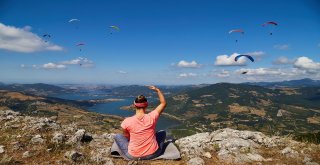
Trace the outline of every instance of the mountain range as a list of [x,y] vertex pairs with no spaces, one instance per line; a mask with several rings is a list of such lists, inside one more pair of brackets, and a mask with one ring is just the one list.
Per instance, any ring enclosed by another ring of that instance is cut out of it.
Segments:
[[318,86],[319,88],[320,84],[320,80],[314,80],[307,78],[303,79],[295,80],[286,81],[276,82],[248,82],[243,84],[255,85],[267,87],[309,87],[314,86],[312,87]]

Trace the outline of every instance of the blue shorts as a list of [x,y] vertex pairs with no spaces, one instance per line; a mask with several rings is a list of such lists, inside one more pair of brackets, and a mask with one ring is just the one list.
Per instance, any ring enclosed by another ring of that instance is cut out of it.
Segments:
[[163,130],[159,130],[161,131],[156,132],[156,139],[159,147],[157,151],[154,153],[153,154],[142,157],[134,157],[129,154],[128,151],[129,140],[121,134],[116,134],[114,137],[115,141],[119,147],[120,149],[127,158],[133,160],[149,160],[157,157],[161,155],[163,151],[164,147],[164,143],[166,138],[166,132]]

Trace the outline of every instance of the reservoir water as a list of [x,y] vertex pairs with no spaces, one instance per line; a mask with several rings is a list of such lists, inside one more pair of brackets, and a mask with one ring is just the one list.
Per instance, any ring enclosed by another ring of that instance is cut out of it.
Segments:
[[[64,99],[73,100],[80,100],[101,99],[106,99],[110,98],[123,99],[120,101],[118,101],[103,103],[96,104],[87,108],[87,110],[99,113],[106,114],[115,115],[123,117],[128,117],[133,115],[136,113],[133,111],[125,110],[121,110],[120,107],[125,106],[131,105],[133,102],[134,98],[132,97],[128,97],[124,98],[115,96],[111,96],[107,94],[97,91],[88,91],[90,92],[69,93],[60,94],[54,95],[50,95],[51,97],[55,97]],[[180,124],[180,122],[176,120],[161,115],[157,123],[156,129],[159,130],[167,130],[169,133],[170,131],[169,129]],[[158,103],[158,101],[149,99],[149,103],[152,105],[156,106]]]

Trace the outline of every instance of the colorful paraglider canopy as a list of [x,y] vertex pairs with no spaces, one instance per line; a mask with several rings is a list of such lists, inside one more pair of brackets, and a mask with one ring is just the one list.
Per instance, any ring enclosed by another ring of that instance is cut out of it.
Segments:
[[49,34],[45,34],[41,36],[43,37],[45,42],[48,42],[49,38],[51,38],[51,35]]
[[43,37],[45,38],[46,37],[51,38],[51,35],[49,34],[44,34]]
[[278,23],[271,21],[267,22],[265,22],[265,23],[261,25],[264,26],[271,24],[269,25],[273,25],[277,26],[278,24]]
[[79,22],[81,20],[77,19],[71,19],[67,22],[71,23],[74,22]]
[[120,28],[117,26],[113,25],[108,27],[111,28],[117,31],[120,31]]
[[235,57],[235,61],[238,61],[238,59],[244,56],[245,57],[246,57],[253,62],[254,62],[254,60],[252,56],[248,55],[239,55]]
[[76,46],[82,46],[86,44],[83,43],[80,43],[76,44]]
[[244,30],[240,29],[233,29],[235,30],[231,30],[230,29],[229,34],[236,32],[243,34],[244,34]]

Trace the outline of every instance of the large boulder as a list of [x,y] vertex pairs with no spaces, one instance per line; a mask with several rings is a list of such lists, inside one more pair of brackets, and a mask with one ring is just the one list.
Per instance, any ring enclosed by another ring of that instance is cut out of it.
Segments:
[[91,134],[86,132],[84,129],[81,129],[77,131],[67,142],[69,144],[75,144],[81,142],[89,142],[93,140],[93,138]]

